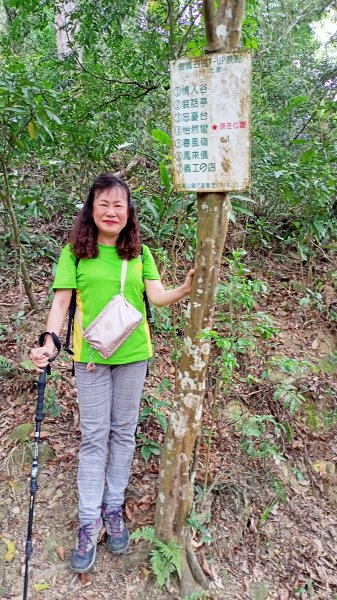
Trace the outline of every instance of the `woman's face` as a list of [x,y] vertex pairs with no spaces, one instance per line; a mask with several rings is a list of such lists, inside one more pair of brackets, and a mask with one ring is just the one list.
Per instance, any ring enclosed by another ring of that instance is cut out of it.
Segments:
[[94,199],[93,206],[92,216],[98,229],[98,242],[105,243],[116,242],[119,235],[122,230],[126,225],[128,217],[128,208],[127,195],[125,190],[118,186],[115,187],[97,191]]

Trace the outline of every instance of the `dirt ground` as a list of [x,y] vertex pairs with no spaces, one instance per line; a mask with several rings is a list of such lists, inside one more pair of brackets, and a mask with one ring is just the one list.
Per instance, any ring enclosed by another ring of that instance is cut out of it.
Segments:
[[[272,381],[252,388],[237,380],[229,392],[219,399],[215,417],[211,420],[211,394],[206,395],[203,422],[205,430],[212,429],[212,441],[206,470],[208,447],[205,437],[201,442],[196,483],[196,495],[203,487],[207,470],[207,492],[200,509],[211,516],[207,526],[211,541],[202,541],[200,531],[193,531],[195,549],[200,563],[209,580],[209,598],[235,600],[337,599],[337,455],[336,444],[337,420],[324,421],[322,415],[332,414],[336,403],[336,374],[319,369],[302,377],[308,409],[293,419],[294,436],[280,439],[284,460],[251,456],[244,451],[230,412],[236,402],[251,414],[271,414],[275,419],[280,416],[279,407],[272,396]],[[69,571],[68,560],[76,536],[77,518],[76,476],[79,435],[75,383],[72,379],[67,358],[62,355],[48,382],[49,413],[43,420],[38,482],[33,529],[33,554],[30,561],[30,600],[142,600],[178,598],[178,588],[174,580],[169,590],[159,590],[155,585],[148,562],[140,559],[139,544],[133,542],[125,557],[112,557],[103,541],[99,546],[96,564],[89,576],[81,578]],[[42,328],[49,300],[47,287],[38,277],[36,288],[40,309],[33,314],[16,287],[2,287],[1,322],[8,325],[0,340],[0,355],[6,357],[14,367],[9,373],[3,368],[0,434],[0,598],[22,599],[23,575],[29,499],[29,489],[36,391],[33,383],[36,379],[27,362],[27,348]],[[251,272],[268,283],[270,290],[267,302],[260,308],[272,316],[279,332],[270,342],[261,342],[260,355],[255,358],[256,373],[260,375],[269,356],[282,355],[319,364],[337,351],[336,323],[329,317],[329,306],[335,299],[326,300],[324,307],[313,306],[304,312],[298,302],[305,293],[306,285],[295,261],[249,256]],[[153,523],[159,460],[153,455],[147,463],[137,448],[126,498],[126,513],[130,530]],[[173,393],[174,368],[167,336],[162,333],[156,337],[156,363],[147,379],[145,393],[169,400]],[[161,442],[164,436],[156,421],[149,419],[142,423],[140,431],[148,438]],[[329,271],[337,271],[337,265],[330,262],[319,264],[323,281],[328,281]],[[19,439],[13,431],[15,426],[31,423]],[[158,389],[163,380],[173,383],[159,394]],[[52,414],[56,401],[62,409],[58,416]]]

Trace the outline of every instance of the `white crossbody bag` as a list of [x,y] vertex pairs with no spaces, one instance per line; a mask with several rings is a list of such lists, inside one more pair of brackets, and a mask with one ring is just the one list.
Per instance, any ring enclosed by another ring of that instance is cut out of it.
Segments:
[[125,258],[122,264],[122,268],[120,288],[120,293],[112,298],[91,324],[84,330],[83,329],[78,309],[76,309],[75,317],[81,329],[84,338],[89,344],[93,348],[105,359],[109,358],[123,343],[139,324],[143,318],[143,314],[125,299],[124,294],[124,288],[128,262]]

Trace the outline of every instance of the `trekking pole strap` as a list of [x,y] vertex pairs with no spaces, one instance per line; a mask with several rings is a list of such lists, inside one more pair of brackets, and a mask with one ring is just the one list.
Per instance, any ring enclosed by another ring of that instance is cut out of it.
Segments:
[[47,331],[40,334],[38,342],[41,348],[44,344],[45,337],[47,334],[51,336],[53,340],[54,346],[56,347],[57,351],[55,355],[49,358],[49,363],[53,362],[57,357],[60,354],[62,346],[60,340],[57,335],[53,332],[51,332]]

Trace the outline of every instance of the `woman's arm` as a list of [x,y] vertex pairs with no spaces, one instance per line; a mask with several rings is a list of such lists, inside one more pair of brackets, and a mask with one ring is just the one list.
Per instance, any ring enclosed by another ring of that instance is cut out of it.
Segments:
[[[51,308],[48,317],[46,327],[46,331],[53,332],[59,337],[70,303],[72,294],[72,289],[57,289],[55,293]],[[46,334],[44,345],[41,347],[32,349],[30,352],[30,357],[36,366],[39,372],[48,364],[48,358],[52,355],[55,350],[54,344],[51,336]]]
[[163,306],[172,304],[180,300],[186,296],[191,292],[194,272],[192,268],[188,273],[184,282],[181,286],[170,290],[165,290],[160,280],[144,280],[147,295],[151,303],[157,306]]

